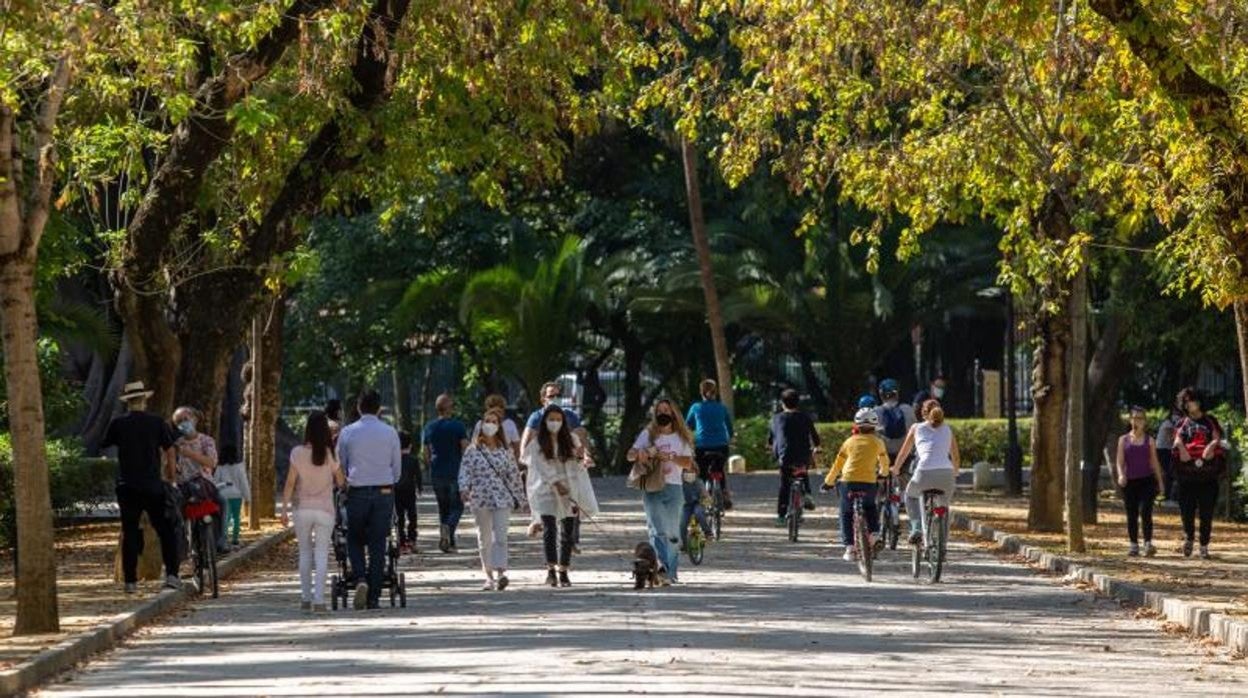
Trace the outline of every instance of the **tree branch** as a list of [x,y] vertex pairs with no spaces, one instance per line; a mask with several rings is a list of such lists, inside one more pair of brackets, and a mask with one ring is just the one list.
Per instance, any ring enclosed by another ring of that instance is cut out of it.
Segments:
[[56,149],[54,142],[54,133],[61,106],[73,71],[72,61],[67,54],[62,54],[58,60],[35,121],[34,152],[37,159],[35,182],[29,195],[21,249],[22,254],[28,254],[37,248],[43,233],[49,213],[52,188],[55,180]]

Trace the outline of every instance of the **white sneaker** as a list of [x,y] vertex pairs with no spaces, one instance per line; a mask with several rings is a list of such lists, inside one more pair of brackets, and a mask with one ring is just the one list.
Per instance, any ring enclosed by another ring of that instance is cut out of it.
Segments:
[[843,557],[844,561],[854,562],[857,558],[856,550],[855,546],[847,546],[844,552]]

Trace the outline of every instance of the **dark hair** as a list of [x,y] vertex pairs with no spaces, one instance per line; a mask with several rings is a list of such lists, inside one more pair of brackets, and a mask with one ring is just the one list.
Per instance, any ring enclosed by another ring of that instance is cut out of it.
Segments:
[[1186,414],[1186,402],[1193,401],[1203,403],[1202,396],[1199,390],[1193,386],[1188,386],[1181,389],[1176,396],[1176,408],[1181,412]]
[[331,449],[332,439],[327,416],[323,411],[314,411],[309,414],[304,431],[304,442],[312,447],[312,464],[319,466],[324,465],[329,455]]
[[400,431],[398,435],[401,449],[405,450],[411,448],[412,444],[412,439],[411,435],[404,431]]
[[[550,460],[554,460],[556,456],[556,444],[559,456],[565,460],[571,459],[574,449],[572,437],[565,412],[557,405],[551,404],[543,410],[539,424],[537,440],[544,456]],[[546,428],[546,421],[549,415],[558,413],[563,419],[564,425],[557,434],[553,434]]]
[[800,394],[795,390],[791,388],[783,391],[780,396],[780,400],[783,406],[790,409],[796,409],[800,404]]
[[225,444],[219,448],[219,462],[223,464],[233,464],[240,461],[237,447],[232,444]]
[[342,412],[342,403],[340,399],[334,398],[326,402],[324,410],[326,417],[331,420],[340,421]]
[[375,390],[369,389],[361,393],[358,400],[358,410],[363,414],[376,415],[380,412],[381,404],[381,398],[379,393]]

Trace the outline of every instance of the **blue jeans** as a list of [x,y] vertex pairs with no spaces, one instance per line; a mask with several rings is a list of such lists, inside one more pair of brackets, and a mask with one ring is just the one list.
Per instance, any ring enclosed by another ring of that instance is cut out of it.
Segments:
[[696,516],[697,520],[703,531],[709,535],[710,531],[710,526],[706,518],[705,511],[701,505],[703,486],[701,481],[682,483],[684,503],[680,526],[680,536],[682,544],[687,544],[689,526],[691,518]]
[[386,488],[386,493],[380,488],[350,488],[347,497],[348,552],[353,580],[358,582],[365,574],[365,551],[367,548],[367,558],[368,607],[376,607],[379,602],[386,558],[386,541],[394,513],[393,488]]
[[850,492],[864,492],[863,507],[869,530],[872,534],[879,534],[879,519],[876,501],[878,484],[874,483],[848,483],[842,482],[840,486],[841,494],[841,508],[840,512],[842,541],[845,546],[853,545],[853,506],[849,496]]
[[677,544],[680,540],[678,528],[681,517],[684,496],[681,484],[667,484],[662,490],[655,492],[646,492],[643,497],[646,519],[652,545],[660,562],[666,570],[669,578],[676,579],[679,554]]
[[456,531],[464,510],[464,505],[457,482],[435,481],[433,487],[438,506],[440,525],[447,526],[451,542],[454,543]]

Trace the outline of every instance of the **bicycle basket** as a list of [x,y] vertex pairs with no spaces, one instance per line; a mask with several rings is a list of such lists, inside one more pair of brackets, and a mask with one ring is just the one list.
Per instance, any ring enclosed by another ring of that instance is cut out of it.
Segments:
[[196,520],[219,513],[219,507],[215,501],[209,500],[189,503],[184,506],[183,511],[184,517],[189,520]]

